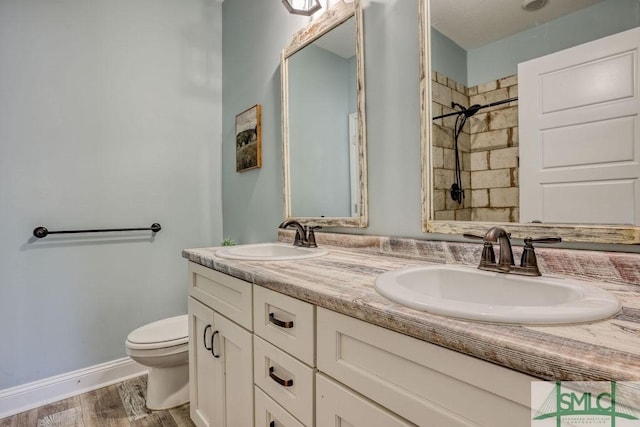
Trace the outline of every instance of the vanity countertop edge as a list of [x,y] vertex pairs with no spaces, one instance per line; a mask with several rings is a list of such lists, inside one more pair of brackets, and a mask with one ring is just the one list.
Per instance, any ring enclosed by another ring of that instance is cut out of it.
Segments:
[[315,305],[397,332],[545,380],[582,381],[640,381],[640,292],[615,283],[598,282],[598,285],[617,295],[623,303],[623,310],[612,318],[592,323],[569,325],[537,326],[482,323],[445,317],[415,310],[393,302],[378,294],[374,288],[375,278],[383,272],[412,266],[435,264],[421,259],[395,256],[354,248],[327,246],[329,255],[314,259],[293,261],[243,261],[219,258],[215,254],[217,247],[182,250],[183,257],[192,262]]

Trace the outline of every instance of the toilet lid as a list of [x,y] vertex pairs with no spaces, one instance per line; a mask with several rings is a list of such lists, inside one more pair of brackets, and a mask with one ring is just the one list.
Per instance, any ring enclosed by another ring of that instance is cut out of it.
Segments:
[[164,343],[170,345],[178,345],[188,341],[188,315],[181,315],[153,322],[136,329],[128,335],[127,339],[130,343],[137,344],[157,344]]

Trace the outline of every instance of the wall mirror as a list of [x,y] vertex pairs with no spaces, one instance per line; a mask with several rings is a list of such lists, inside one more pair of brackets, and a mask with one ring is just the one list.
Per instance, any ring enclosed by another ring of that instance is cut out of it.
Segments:
[[[421,5],[422,121],[423,231],[459,235],[466,233],[481,235],[493,225],[503,226],[516,237],[555,235],[572,242],[640,244],[640,144],[638,51],[640,18],[640,3],[636,0],[491,1],[459,0],[423,0]],[[580,76],[595,70],[599,84],[581,83]],[[605,86],[624,89],[606,97],[599,92]],[[616,104],[617,116],[605,109]],[[620,37],[623,33],[631,40],[627,45]],[[612,198],[620,189],[622,198]],[[605,175],[603,171],[615,171],[614,175]]]
[[365,128],[362,13],[358,0],[350,3],[338,2],[294,36],[291,43],[282,52],[282,117],[284,181],[284,217],[308,224],[347,227],[366,227],[368,223],[367,215],[366,142]]

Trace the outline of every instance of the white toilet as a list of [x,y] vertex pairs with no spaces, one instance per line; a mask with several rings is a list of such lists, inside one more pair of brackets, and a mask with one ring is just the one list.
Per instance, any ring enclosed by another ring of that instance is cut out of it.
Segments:
[[181,405],[189,401],[189,392],[188,381],[189,377],[188,362],[188,315],[181,315],[150,323],[136,329],[128,335],[126,342],[126,352],[134,360],[144,366],[149,367],[147,385],[146,406],[152,410],[161,410]]

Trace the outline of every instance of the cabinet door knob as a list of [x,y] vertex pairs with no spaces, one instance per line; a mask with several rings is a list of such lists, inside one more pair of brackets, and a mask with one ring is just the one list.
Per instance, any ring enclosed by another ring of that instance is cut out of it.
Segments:
[[274,367],[273,366],[269,368],[269,376],[276,382],[281,385],[285,387],[289,387],[293,386],[293,380],[291,379],[285,380],[275,375],[274,371]]
[[206,325],[203,335],[203,344],[206,350],[210,351],[213,349],[207,345],[207,341],[206,338],[207,332],[211,327],[210,323],[209,325]]
[[220,356],[220,355],[215,353],[214,346],[214,342],[215,336],[219,334],[219,331],[217,330],[215,331],[214,331],[211,337],[211,347],[210,349],[212,354],[215,358],[219,358]]
[[274,313],[269,313],[269,322],[270,322],[282,328],[287,328],[285,329],[293,328],[295,322],[291,321],[283,321],[276,318],[275,317]]

